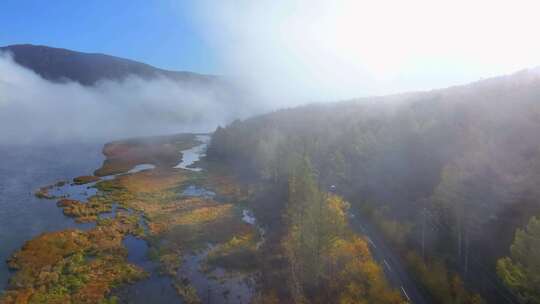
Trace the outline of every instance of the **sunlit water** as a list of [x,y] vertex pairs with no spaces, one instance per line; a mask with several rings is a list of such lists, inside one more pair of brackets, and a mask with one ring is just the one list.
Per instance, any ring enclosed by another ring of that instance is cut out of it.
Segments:
[[210,141],[211,137],[208,135],[196,135],[196,139],[203,143],[197,146],[181,151],[182,155],[182,161],[174,168],[180,168],[189,170],[194,171],[200,171],[203,169],[196,167],[192,167],[192,165],[205,155],[207,145]]

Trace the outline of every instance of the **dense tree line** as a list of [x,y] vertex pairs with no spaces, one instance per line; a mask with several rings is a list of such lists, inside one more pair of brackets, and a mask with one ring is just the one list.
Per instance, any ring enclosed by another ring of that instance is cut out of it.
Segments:
[[[515,259],[509,251],[516,229],[524,227],[532,215],[540,215],[540,96],[540,77],[537,72],[525,71],[514,75],[486,80],[469,85],[434,91],[364,99],[325,104],[316,104],[283,110],[233,123],[216,131],[208,151],[208,157],[224,159],[235,165],[240,174],[272,183],[289,178],[294,160],[301,154],[309,157],[323,190],[333,186],[355,206],[369,205],[384,211],[390,219],[412,227],[404,240],[405,246],[421,254],[423,260],[435,257],[462,277],[465,285],[482,292],[491,302],[508,297],[522,298],[520,289],[503,277],[504,287],[496,272],[497,260],[505,256]],[[525,299],[526,303],[536,303],[536,295]],[[313,201],[325,201],[322,197]]]
[[372,258],[366,241],[351,233],[348,227],[346,211],[349,205],[342,198],[334,194],[329,194],[319,189],[315,176],[308,158],[304,157],[294,166],[289,178],[288,188],[289,192],[285,215],[286,232],[282,240],[283,250],[289,263],[288,284],[294,303],[367,303],[394,304],[405,303],[398,292],[390,289],[385,279],[381,268]]
[[506,284],[514,289],[518,294],[520,299],[527,303],[540,303],[540,255],[538,254],[540,251],[540,219],[533,217],[527,225],[525,230],[519,229],[516,231],[515,238],[510,251],[510,257],[505,257],[499,260],[497,264],[497,271]]

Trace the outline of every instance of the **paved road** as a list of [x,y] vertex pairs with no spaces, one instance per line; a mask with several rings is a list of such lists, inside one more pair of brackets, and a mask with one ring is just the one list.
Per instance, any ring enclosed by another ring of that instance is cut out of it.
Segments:
[[354,230],[364,235],[367,239],[374,257],[382,266],[386,275],[393,287],[397,288],[410,303],[417,304],[426,304],[428,303],[418,289],[414,281],[410,278],[403,265],[400,258],[396,255],[386,246],[384,241],[374,228],[366,221],[362,220],[357,214],[359,213],[355,210],[352,210],[350,214],[350,224]]

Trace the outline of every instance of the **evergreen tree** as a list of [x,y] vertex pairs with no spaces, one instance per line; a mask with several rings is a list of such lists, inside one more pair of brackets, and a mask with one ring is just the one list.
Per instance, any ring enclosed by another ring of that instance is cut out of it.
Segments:
[[497,264],[497,271],[504,283],[517,293],[518,297],[526,303],[536,304],[540,303],[540,219],[532,216],[525,230],[517,229],[513,243],[510,249],[510,257],[506,257],[499,260]]

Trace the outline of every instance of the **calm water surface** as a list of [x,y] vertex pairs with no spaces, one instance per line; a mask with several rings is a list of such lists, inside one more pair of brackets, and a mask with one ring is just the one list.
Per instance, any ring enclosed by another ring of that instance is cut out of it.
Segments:
[[57,208],[54,200],[37,199],[32,193],[40,187],[61,180],[67,180],[85,174],[90,174],[101,165],[103,158],[101,151],[103,143],[85,143],[63,144],[51,146],[42,145],[36,146],[0,146],[0,291],[4,290],[11,274],[4,261],[27,241],[42,233],[65,229],[70,227],[85,228],[62,214],[61,209]]

